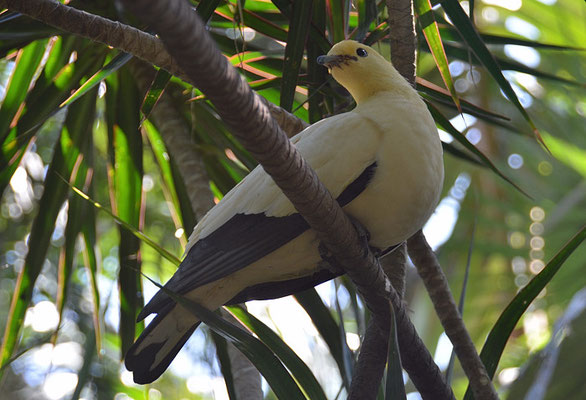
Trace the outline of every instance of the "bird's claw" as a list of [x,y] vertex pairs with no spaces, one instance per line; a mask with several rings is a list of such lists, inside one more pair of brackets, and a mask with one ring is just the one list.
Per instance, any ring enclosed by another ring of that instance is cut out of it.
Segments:
[[[321,258],[324,262],[322,264],[323,268],[327,269],[333,273],[339,274],[344,272],[344,270],[323,242],[320,242],[318,249]],[[370,232],[366,229],[362,223],[352,216],[348,216],[356,230],[364,248],[369,248],[377,258],[381,253],[380,249],[369,245],[370,237],[371,237]]]
[[343,274],[345,272],[333,255],[329,250],[326,245],[321,241],[318,246],[318,250],[321,258],[324,261],[320,263],[321,267],[328,270],[333,273],[337,275]]

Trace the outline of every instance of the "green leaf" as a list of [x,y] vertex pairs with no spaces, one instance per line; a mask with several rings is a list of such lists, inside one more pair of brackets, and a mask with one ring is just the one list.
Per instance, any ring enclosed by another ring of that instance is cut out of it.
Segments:
[[[97,89],[95,89],[69,109],[69,117],[65,123],[63,135],[71,133],[74,138],[84,137],[68,149],[68,158],[76,164],[68,166],[70,170],[77,169],[76,175],[73,179],[72,184],[79,187],[83,187],[85,191],[89,191],[93,172],[92,135],[96,104]],[[76,251],[77,240],[84,224],[89,207],[87,203],[75,195],[69,201],[67,224],[64,232],[65,242],[61,250],[58,267],[58,283],[56,307],[59,313],[59,325],[62,321],[62,316],[67,297],[70,278],[73,270]]]
[[418,20],[422,27],[423,33],[440,74],[455,104],[461,113],[460,102],[455,89],[453,80],[449,70],[449,66],[437,23],[434,17],[430,2],[430,0],[415,0],[413,3]]
[[158,130],[149,122],[145,121],[143,125],[152,150],[162,176],[163,186],[163,191],[170,205],[171,214],[177,227],[181,225],[183,220],[181,204],[177,194],[175,182],[172,170],[171,160],[169,158],[168,153],[163,140]]
[[294,294],[295,298],[308,314],[319,333],[326,343],[333,357],[337,364],[346,389],[349,390],[350,386],[353,366],[346,363],[343,347],[346,347],[346,351],[350,352],[346,342],[341,340],[338,324],[336,323],[329,310],[324,304],[314,288]]
[[375,0],[358,0],[356,3],[356,7],[358,10],[358,21],[359,21],[357,29],[352,33],[354,33],[353,38],[358,41],[362,42],[369,30],[371,25],[375,20],[377,18],[378,12]]
[[143,116],[143,120],[148,119],[152,110],[159,100],[163,94],[166,86],[171,79],[171,75],[163,69],[159,69],[156,74],[154,79],[144,99],[141,109]]
[[303,56],[306,41],[308,36],[310,24],[308,22],[311,18],[313,7],[311,0],[298,0],[293,3],[292,10],[292,16],[288,34],[282,73],[281,89],[280,106],[287,111],[291,112],[293,104],[296,87]]
[[[578,87],[586,87],[586,83],[564,78],[556,75],[541,71],[518,62],[504,59],[499,57],[495,57],[496,62],[497,62],[502,70],[509,70],[521,72],[532,75],[536,77],[550,80]],[[458,45],[450,44],[445,45],[447,53],[451,56],[467,62],[471,61],[474,64],[478,65],[481,63],[474,57],[471,58],[466,50]]]
[[96,349],[101,350],[102,337],[102,333],[100,313],[100,298],[97,279],[98,267],[98,262],[96,252],[96,218],[94,208],[89,207],[85,215],[85,221],[82,228],[82,235],[84,243],[83,256],[84,254],[84,262],[88,276],[92,301],[93,330],[96,343]]
[[214,12],[220,3],[220,0],[203,0],[198,3],[196,10],[203,21],[208,22],[214,13]]
[[169,261],[177,266],[181,263],[181,260],[157,244],[154,240],[150,238],[133,226],[123,220],[117,216],[98,202],[89,197],[88,195],[78,188],[70,186],[71,190],[94,206],[97,210],[102,211],[109,215],[118,224],[155,250],[158,253]]
[[133,55],[125,53],[121,53],[116,56],[105,66],[98,71],[79,88],[58,106],[61,108],[73,102],[95,87],[101,82],[119,69],[132,59]]
[[385,389],[385,400],[406,399],[405,386],[403,381],[403,377],[397,332],[395,313],[391,304],[391,326],[389,338],[388,360]]
[[337,43],[347,38],[346,35],[348,24],[349,15],[348,2],[344,0],[331,0],[326,3],[327,25],[330,38],[333,38],[332,42]]
[[[41,271],[54,228],[56,219],[67,194],[67,186],[62,177],[66,177],[67,180],[75,180],[78,170],[74,167],[79,161],[79,148],[83,148],[88,136],[81,131],[74,131],[70,132],[64,127],[59,141],[56,144],[53,158],[49,166],[46,176],[43,193],[39,204],[43,204],[33,222],[29,239],[29,248],[34,250],[27,253],[24,266],[19,274],[8,316],[0,358],[3,365],[10,357],[16,345],[23,322],[26,310],[31,300],[35,282]],[[66,118],[75,126],[79,116],[72,113]]]
[[6,93],[0,109],[0,142],[4,142],[10,130],[9,129],[30,88],[33,77],[39,66],[43,56],[47,44],[47,40],[43,40],[34,42],[18,52],[14,65],[13,72],[7,84]]
[[305,400],[305,397],[289,373],[285,368],[281,362],[271,351],[266,345],[241,328],[227,321],[217,314],[194,302],[169,290],[151,279],[145,275],[145,277],[176,302],[182,306],[207,325],[215,332],[234,344],[255,366],[265,378],[277,396],[277,398],[296,400],[294,399]]
[[500,67],[486,46],[472,22],[466,14],[457,0],[441,0],[442,7],[460,34],[463,39],[481,63],[493,77],[503,92],[519,111],[532,129],[536,139],[546,147],[540,134],[527,112],[523,107],[509,82],[505,78]]
[[[120,219],[140,230],[144,219],[144,214],[142,187],[143,170],[142,157],[142,138],[139,130],[140,114],[139,93],[128,70],[124,69],[113,79],[108,79],[109,86],[106,97],[106,109],[110,117],[108,121],[108,128],[113,164],[111,169],[115,203],[113,208]],[[142,324],[135,324],[136,317],[143,304],[140,274],[141,265],[140,248],[140,240],[127,230],[120,227],[119,259],[120,263],[119,276],[120,318],[119,333],[121,340],[121,354],[124,355],[132,344],[137,330],[142,330]]]
[[514,187],[520,192],[529,198],[532,198],[513,181],[505,175],[491,162],[489,158],[471,143],[468,140],[462,133],[458,131],[442,113],[434,106],[430,103],[427,103],[428,108],[437,124],[439,124],[441,128],[451,135],[468,150],[474,154],[490,169],[503,179]]
[[[532,302],[552,279],[575,249],[586,239],[586,226],[583,226],[578,233],[565,244],[565,245],[544,268],[541,272],[534,277],[526,286],[521,289],[501,314],[497,321],[491,330],[480,354],[480,356],[487,370],[489,377],[493,377],[506,344],[513,330],[524,313]],[[470,400],[474,397],[468,387],[464,400]]]
[[[59,111],[58,105],[68,96],[71,89],[76,86],[82,77],[94,71],[101,62],[102,55],[97,55],[89,51],[81,53],[77,61],[63,66],[53,77],[48,73],[41,74],[34,87],[28,95],[23,113],[16,126],[12,128],[2,145],[2,155],[0,159],[0,192],[2,192],[10,180],[36,133],[47,120]],[[67,62],[71,50],[68,45],[61,53],[55,56],[63,63]]]
[[277,355],[294,377],[299,384],[306,395],[311,399],[326,399],[325,393],[315,377],[311,371],[307,366],[283,340],[267,326],[240,306],[228,306],[228,310],[238,318],[241,322],[255,333],[263,343],[264,343]]

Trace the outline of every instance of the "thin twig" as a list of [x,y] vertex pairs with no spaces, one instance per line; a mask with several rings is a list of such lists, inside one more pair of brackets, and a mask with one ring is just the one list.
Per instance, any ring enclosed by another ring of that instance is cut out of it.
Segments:
[[498,396],[465,326],[451,292],[446,278],[433,251],[427,242],[423,233],[420,231],[408,240],[408,252],[423,281],[446,333],[454,346],[455,351],[468,378],[476,400],[496,400]]

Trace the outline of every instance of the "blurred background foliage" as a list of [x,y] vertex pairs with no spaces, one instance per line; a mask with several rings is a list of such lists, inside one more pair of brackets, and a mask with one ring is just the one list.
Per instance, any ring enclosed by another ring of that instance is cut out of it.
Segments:
[[[137,78],[131,57],[104,45],[80,38],[7,10],[0,17],[0,139],[2,143],[0,241],[0,327],[3,337],[1,398],[93,399],[228,398],[214,346],[224,346],[205,329],[199,329],[162,378],[147,387],[135,385],[119,359],[140,327],[134,324],[135,313],[157,288],[137,275],[137,269],[163,283],[177,266],[72,191],[66,180],[178,258],[196,220],[182,176],[151,113],[162,89],[190,132],[208,175],[215,202],[255,166],[255,162],[228,133],[202,94],[177,78],[159,71],[145,98],[145,85]],[[429,23],[429,13],[418,19],[418,90],[439,112],[437,118],[445,148],[446,176],[442,201],[424,231],[437,252],[456,297],[461,292],[467,264],[470,270],[463,317],[479,349],[505,306],[586,222],[586,56],[585,3],[568,0],[461,1],[499,67],[493,67],[478,45],[462,34],[462,20],[445,14],[456,1],[431,2],[449,65],[449,75],[432,56],[422,31]],[[260,95],[311,123],[354,106],[314,60],[342,38],[364,40],[389,58],[387,11],[384,1],[315,1],[312,5],[284,0],[212,1],[193,2],[222,50]],[[577,335],[584,330],[586,246],[579,247],[529,308],[511,334],[494,380],[503,398],[524,399],[541,381],[543,398],[576,398],[569,395],[586,392],[582,361],[586,355]],[[347,279],[340,279],[296,298],[248,303],[249,311],[275,330],[312,370],[328,398],[345,397],[348,367],[365,326],[365,309]],[[415,325],[442,369],[447,367],[451,349],[415,270],[410,268],[407,297]],[[115,2],[71,0],[68,5],[126,23],[134,22]],[[530,120],[503,95],[507,89],[493,77],[502,70]],[[456,362],[453,385],[457,397],[462,397],[468,382]],[[525,195],[494,173],[498,169],[530,196]],[[496,168],[487,168],[470,143],[488,157]],[[460,114],[444,84],[460,99],[464,114]],[[535,126],[550,152],[536,140]],[[268,385],[264,384],[266,398],[276,398]],[[416,6],[425,7],[428,1],[416,0]]]

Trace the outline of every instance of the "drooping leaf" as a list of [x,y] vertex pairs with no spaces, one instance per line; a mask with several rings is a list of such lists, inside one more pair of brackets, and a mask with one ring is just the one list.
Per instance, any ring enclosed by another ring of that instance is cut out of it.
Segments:
[[[96,88],[81,99],[68,110],[70,116],[66,120],[62,135],[68,135],[74,138],[73,145],[68,150],[68,158],[76,164],[68,165],[71,170],[76,169],[77,173],[71,182],[75,186],[83,188],[85,192],[90,190],[93,169],[92,144],[92,131],[95,113],[97,90]],[[74,267],[77,240],[84,224],[89,205],[77,196],[72,196],[68,203],[68,216],[64,234],[64,244],[61,250],[58,265],[58,283],[56,307],[59,313],[59,323],[61,323],[68,292],[69,281]],[[84,139],[75,141],[75,138],[79,138],[83,135]]]
[[406,398],[405,386],[403,380],[403,376],[399,348],[399,344],[397,334],[397,329],[395,315],[392,305],[391,306],[391,327],[389,335],[388,361],[387,368],[385,390],[385,400],[405,400]]
[[148,119],[152,110],[155,106],[164,92],[164,90],[171,78],[171,75],[163,69],[159,69],[156,74],[154,79],[144,99],[143,103],[141,107],[141,111],[143,115],[143,120]]
[[291,112],[300,69],[301,67],[305,45],[309,31],[310,24],[307,23],[311,18],[313,7],[311,0],[300,0],[294,2],[292,6],[292,16],[287,38],[287,44],[285,48],[285,55],[283,67],[281,86],[280,106],[287,111]]
[[536,138],[541,143],[546,147],[535,125],[527,112],[521,104],[511,85],[504,76],[501,69],[481,38],[476,28],[457,0],[441,0],[442,7],[451,20],[463,39],[465,40],[469,47],[481,63],[495,80],[503,92],[519,111],[523,117],[531,127]]
[[453,80],[450,73],[448,62],[440,34],[437,22],[435,21],[433,12],[431,7],[430,0],[415,0],[413,3],[416,14],[429,48],[444,82],[455,104],[461,113],[460,102],[455,89]]
[[325,393],[315,377],[309,368],[281,338],[267,326],[240,306],[228,306],[228,310],[236,316],[241,322],[255,333],[263,343],[265,343],[280,359],[292,374],[303,390],[306,395],[311,399],[326,399]]
[[[127,70],[121,70],[116,79],[108,79],[109,88],[106,94],[106,109],[110,117],[108,121],[108,128],[113,164],[111,168],[114,194],[111,198],[115,201],[113,208],[120,219],[140,230],[142,226],[144,215],[142,185],[143,173],[142,150],[142,138],[139,130],[140,118],[140,96],[130,74]],[[136,332],[142,330],[142,324],[135,324],[139,309],[143,305],[142,296],[141,281],[139,273],[141,264],[140,251],[140,240],[127,230],[120,227],[119,231],[120,235],[119,253],[120,265],[119,274],[120,317],[119,333],[121,340],[121,352],[123,356],[134,341]]]
[[16,59],[14,63],[13,72],[8,82],[4,99],[0,108],[0,142],[4,142],[10,130],[10,126],[14,123],[15,117],[18,119],[17,113],[29,91],[33,77],[37,70],[44,54],[47,40],[34,42],[18,52]]
[[[520,290],[501,314],[488,336],[480,354],[480,356],[487,370],[489,377],[493,377],[507,342],[513,330],[520,319],[532,302],[553,278],[563,265],[567,259],[578,247],[586,238],[586,226],[583,226],[574,237],[569,240],[564,246],[547,264],[542,271],[538,274],[524,287]],[[474,397],[468,387],[464,400],[470,400]]]
[[[347,364],[344,357],[343,346],[347,347],[347,343],[340,338],[338,325],[333,318],[330,312],[314,289],[310,289],[293,295],[295,298],[308,314],[319,333],[326,343],[333,357],[336,362],[346,389],[349,390],[351,380],[352,366]],[[347,349],[348,353],[351,350]]]
[[78,89],[71,94],[66,100],[61,103],[60,107],[63,107],[73,102],[90,90],[97,86],[101,82],[119,69],[132,59],[132,55],[125,53],[121,53],[116,56],[105,66],[97,72],[90,78]]
[[169,290],[151,279],[147,276],[144,276],[161,290],[162,290],[176,302],[182,306],[207,325],[215,332],[229,341],[245,355],[255,366],[265,378],[279,399],[280,398],[305,400],[305,397],[296,383],[280,361],[267,346],[243,329],[225,320],[219,315],[192,301]]
[[453,136],[455,140],[456,140],[475,155],[490,169],[503,179],[514,187],[525,196],[530,197],[527,193],[508,177],[501,172],[492,162],[489,158],[471,143],[469,141],[466,137],[453,126],[450,122],[436,107],[429,103],[427,103],[428,108],[437,124],[438,124],[448,133]]
[[[14,350],[23,322],[25,312],[30,303],[35,282],[40,273],[45,260],[46,253],[49,245],[57,216],[66,198],[67,192],[67,184],[63,181],[63,177],[68,180],[74,180],[78,171],[75,167],[79,160],[79,148],[84,148],[84,142],[88,137],[80,131],[70,131],[63,129],[60,139],[56,144],[54,154],[46,175],[43,194],[40,200],[41,207],[33,223],[29,239],[29,248],[34,250],[27,253],[25,260],[25,264],[20,272],[11,304],[2,345],[1,359],[2,363],[9,359]],[[69,113],[67,120],[74,121],[78,116]]]

